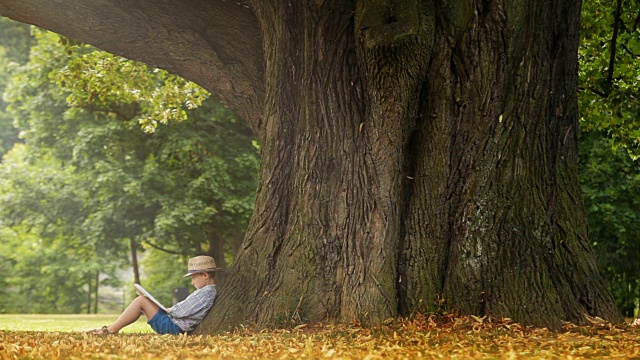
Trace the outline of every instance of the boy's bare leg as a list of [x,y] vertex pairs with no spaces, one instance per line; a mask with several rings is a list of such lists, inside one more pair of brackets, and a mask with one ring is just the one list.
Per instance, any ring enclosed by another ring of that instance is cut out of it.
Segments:
[[110,333],[117,333],[124,327],[138,320],[140,316],[144,313],[147,319],[151,319],[155,316],[159,309],[157,305],[147,298],[142,296],[137,296],[114,323],[107,328]]

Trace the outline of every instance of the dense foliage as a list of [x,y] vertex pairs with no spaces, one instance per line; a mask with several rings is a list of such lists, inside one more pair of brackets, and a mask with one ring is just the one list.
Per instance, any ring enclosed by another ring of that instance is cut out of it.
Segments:
[[613,139],[614,146],[621,146],[626,148],[633,157],[640,157],[640,95],[638,91],[640,84],[640,0],[617,0],[613,1],[597,0],[587,0],[583,2],[581,42],[579,53],[580,62],[579,81],[580,90],[579,99],[582,130],[598,129],[605,132]]
[[18,139],[18,134],[17,130],[13,125],[13,117],[5,111],[7,104],[2,100],[2,95],[9,80],[10,74],[10,70],[18,64],[27,61],[31,43],[30,28],[26,25],[0,18],[0,59],[0,161],[4,153],[9,150]]
[[584,135],[581,141],[580,174],[581,183],[588,212],[591,239],[594,245],[601,269],[609,282],[610,288],[619,307],[625,316],[634,317],[640,295],[640,212],[640,162],[632,160],[624,149],[612,150],[611,139],[595,131]]
[[[8,151],[0,169],[0,218],[3,234],[0,245],[9,248],[3,280],[12,291],[9,297],[28,296],[35,299],[41,308],[29,307],[36,301],[0,303],[0,311],[80,312],[80,304],[95,305],[98,287],[116,283],[116,270],[126,264],[133,250],[158,249],[170,255],[161,262],[145,261],[147,274],[156,274],[155,267],[181,269],[157,296],[168,305],[172,296],[165,288],[188,285],[180,277],[188,257],[199,253],[231,252],[241,238],[251,213],[256,182],[258,161],[257,146],[246,126],[199,87],[167,73],[75,43],[52,33],[34,29],[35,40],[26,63],[14,65],[5,93],[9,113],[25,145]],[[226,267],[223,256],[220,266]]]
[[623,314],[629,317],[637,315],[640,296],[640,236],[639,215],[640,163],[631,159],[640,156],[640,73],[640,2],[636,0],[617,1],[588,0],[583,2],[581,46],[579,52],[580,66],[579,77],[580,85],[579,100],[582,135],[580,141],[580,177],[588,213],[591,239],[594,245],[601,269],[610,284],[610,288]]

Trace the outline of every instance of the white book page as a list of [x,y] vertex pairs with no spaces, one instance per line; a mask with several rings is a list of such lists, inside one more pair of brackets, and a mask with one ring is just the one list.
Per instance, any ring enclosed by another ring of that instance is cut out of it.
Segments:
[[149,299],[157,305],[163,310],[168,313],[168,310],[147,291],[140,285],[138,284],[134,284],[134,288],[135,287],[137,291],[136,291],[139,295],[147,297]]

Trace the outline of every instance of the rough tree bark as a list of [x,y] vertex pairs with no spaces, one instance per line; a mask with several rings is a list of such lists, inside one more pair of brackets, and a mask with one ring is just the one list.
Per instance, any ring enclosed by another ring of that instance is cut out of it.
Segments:
[[584,324],[586,314],[616,321],[622,319],[597,269],[587,234],[586,218],[577,177],[577,50],[581,0],[407,0],[311,1],[256,0],[243,5],[232,1],[105,1],[0,0],[0,14],[83,40],[107,50],[171,70],[204,86],[249,122],[262,143],[261,177],[253,219],[213,310],[197,331],[212,331],[246,323],[278,325],[297,322],[361,320],[371,324],[443,304],[464,314],[503,316],[524,323],[557,328],[563,320]]

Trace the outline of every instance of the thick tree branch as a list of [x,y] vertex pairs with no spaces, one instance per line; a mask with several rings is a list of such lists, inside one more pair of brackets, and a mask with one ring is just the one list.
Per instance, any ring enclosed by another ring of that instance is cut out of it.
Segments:
[[615,65],[615,61],[617,40],[621,18],[622,0],[617,0],[617,4],[615,13],[614,17],[613,32],[613,36],[611,41],[609,67],[608,65],[607,83],[611,85],[612,83]]
[[153,248],[166,253],[174,255],[185,255],[185,254],[175,251],[164,248],[151,242],[147,240],[143,240],[142,242],[147,245],[151,246]]
[[123,0],[21,0],[0,0],[0,14],[18,21],[36,25],[95,46],[109,52],[165,69],[199,84],[220,98],[223,103],[249,122],[259,136],[260,131],[264,90],[264,61],[259,23],[253,11],[239,2],[220,0],[196,0],[174,1],[148,0],[131,1]]

